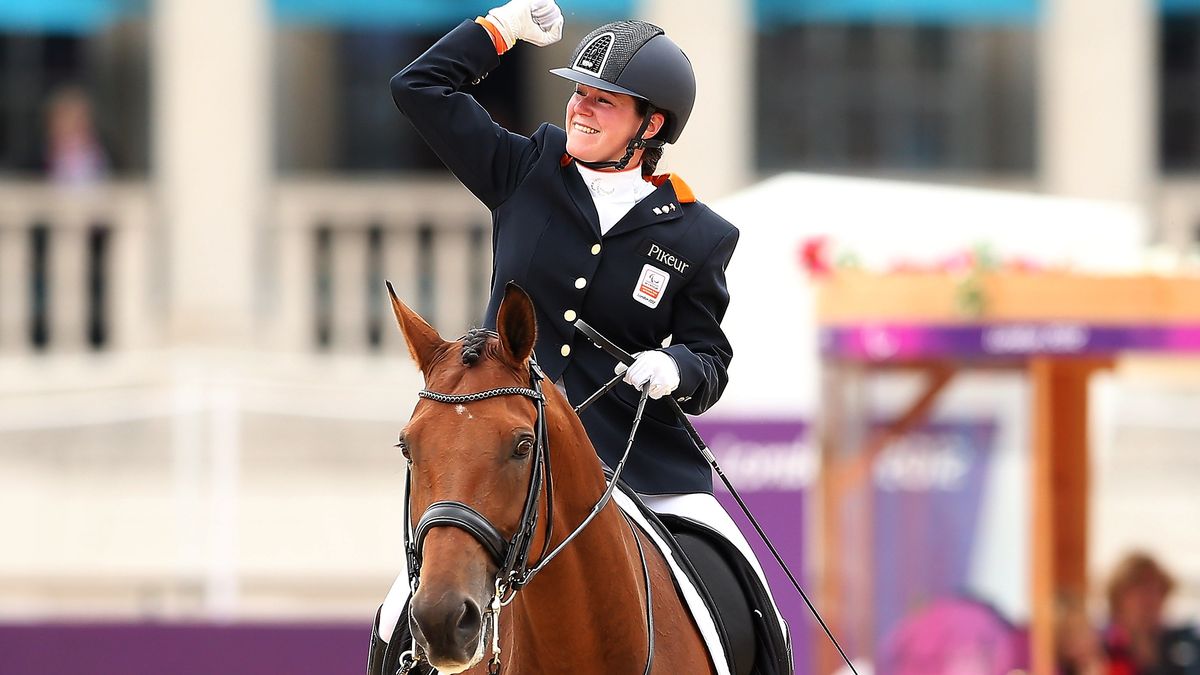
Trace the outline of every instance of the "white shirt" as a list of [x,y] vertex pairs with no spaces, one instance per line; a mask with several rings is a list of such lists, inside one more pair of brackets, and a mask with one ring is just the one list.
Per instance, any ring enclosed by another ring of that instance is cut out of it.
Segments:
[[574,162],[588,188],[598,212],[601,235],[606,234],[636,204],[654,191],[656,187],[642,177],[640,165],[618,172],[593,170]]

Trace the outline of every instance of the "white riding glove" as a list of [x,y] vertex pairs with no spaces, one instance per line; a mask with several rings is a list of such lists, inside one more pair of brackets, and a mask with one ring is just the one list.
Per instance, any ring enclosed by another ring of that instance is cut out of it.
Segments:
[[656,400],[671,393],[679,386],[680,376],[678,368],[673,358],[663,351],[653,350],[635,354],[635,362],[626,369],[625,364],[619,364],[613,371],[618,374],[625,372],[623,380],[640,391],[645,386],[649,386],[648,396]]
[[506,4],[490,10],[486,17],[500,33],[510,50],[519,39],[539,46],[546,46],[561,40],[564,19],[561,10],[553,0],[512,0]]

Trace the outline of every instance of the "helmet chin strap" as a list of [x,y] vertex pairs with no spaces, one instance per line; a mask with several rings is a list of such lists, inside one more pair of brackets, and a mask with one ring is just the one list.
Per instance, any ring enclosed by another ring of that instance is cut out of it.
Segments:
[[649,105],[643,120],[637,132],[627,144],[625,155],[618,161],[590,162],[575,158],[578,163],[592,170],[614,169],[620,171],[625,169],[635,153],[639,150],[650,147],[661,147],[666,143],[657,139],[643,139],[642,137],[649,125],[652,116],[656,111],[653,105]]

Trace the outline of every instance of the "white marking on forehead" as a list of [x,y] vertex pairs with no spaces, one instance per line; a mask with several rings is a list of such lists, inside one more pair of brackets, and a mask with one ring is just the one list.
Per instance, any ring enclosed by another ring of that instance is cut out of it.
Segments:
[[467,413],[465,407],[461,404],[455,406],[456,413],[460,416]]

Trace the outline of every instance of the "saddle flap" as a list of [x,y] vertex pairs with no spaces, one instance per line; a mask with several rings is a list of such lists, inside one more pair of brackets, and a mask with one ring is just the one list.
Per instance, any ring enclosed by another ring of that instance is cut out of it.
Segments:
[[651,511],[631,488],[622,483],[619,491],[625,499],[619,503],[624,508],[636,508],[641,519],[671,549],[663,553],[671,555],[705,604],[716,630],[729,672],[735,675],[792,675],[794,667],[786,625],[781,624],[769,593],[738,549],[713,529],[695,520]]
[[692,519],[664,513],[659,519],[673,536],[705,587],[718,625],[727,634],[734,671],[740,675],[792,675],[794,666],[786,625],[782,624],[769,594],[759,577],[735,546],[710,527]]

